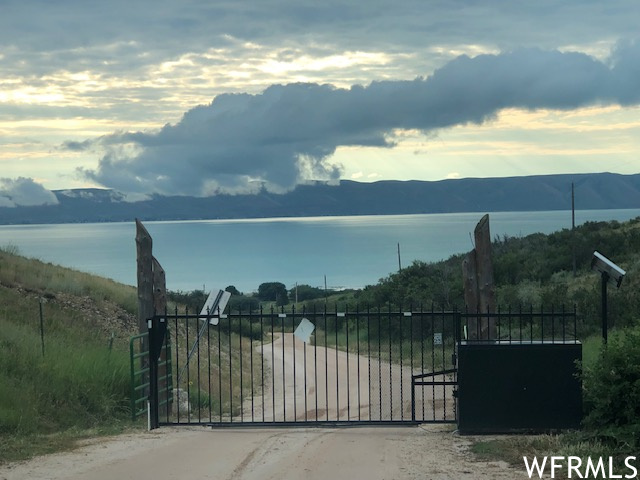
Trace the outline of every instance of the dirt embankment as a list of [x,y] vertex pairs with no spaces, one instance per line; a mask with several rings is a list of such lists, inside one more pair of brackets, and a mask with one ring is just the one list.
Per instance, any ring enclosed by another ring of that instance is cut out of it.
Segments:
[[31,300],[36,305],[41,301],[43,302],[45,319],[47,314],[47,305],[55,305],[61,309],[68,311],[70,315],[74,315],[98,329],[105,337],[114,334],[115,338],[128,340],[129,336],[137,334],[137,317],[113,301],[106,299],[97,301],[88,296],[75,295],[61,292],[54,293],[37,291],[19,286],[10,286],[0,285],[0,288],[5,288],[15,291],[20,295]]

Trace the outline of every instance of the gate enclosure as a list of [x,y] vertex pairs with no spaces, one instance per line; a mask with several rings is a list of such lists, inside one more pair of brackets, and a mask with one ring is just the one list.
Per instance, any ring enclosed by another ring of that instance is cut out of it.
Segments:
[[[152,330],[166,323],[167,329],[165,341],[171,345],[174,390],[158,396],[157,402],[172,406],[158,409],[158,424],[265,425],[364,423],[373,424],[441,422],[456,422],[456,412],[453,394],[456,333],[456,313],[431,310],[403,311],[377,310],[311,311],[293,309],[231,313],[209,317],[176,313],[153,317]],[[304,318],[316,327],[307,344],[293,333],[295,329]],[[432,384],[423,381],[428,375]]]
[[[163,388],[156,379],[151,381],[150,400],[158,407],[152,410],[151,426],[174,424],[202,424],[218,426],[384,424],[455,423],[458,419],[457,398],[457,353],[469,330],[476,327],[484,315],[420,309],[356,309],[309,311],[292,309],[288,311],[240,311],[206,317],[187,313],[156,316],[149,322],[150,344],[170,346],[171,388]],[[509,311],[495,314],[501,343],[546,342],[576,342],[575,312],[538,313]],[[293,333],[303,319],[310,321],[316,328],[307,344]]]

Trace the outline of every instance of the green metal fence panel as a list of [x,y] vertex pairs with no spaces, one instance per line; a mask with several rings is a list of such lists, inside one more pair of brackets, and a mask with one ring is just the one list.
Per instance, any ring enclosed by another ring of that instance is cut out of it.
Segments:
[[148,333],[143,333],[130,338],[129,344],[130,358],[131,412],[133,421],[147,411],[147,393],[149,386],[149,371],[148,362],[149,353],[147,345]]
[[[131,410],[132,420],[134,421],[139,417],[147,414],[147,404],[150,381],[149,375],[150,371],[149,365],[148,332],[130,337],[129,345],[130,357],[130,382]],[[159,398],[164,399],[158,403],[160,407],[166,406],[170,409],[173,395],[173,377],[171,361],[171,346],[168,340],[163,346],[163,351],[165,360],[158,362],[158,366],[164,374],[158,377],[158,383],[162,386],[159,391]]]

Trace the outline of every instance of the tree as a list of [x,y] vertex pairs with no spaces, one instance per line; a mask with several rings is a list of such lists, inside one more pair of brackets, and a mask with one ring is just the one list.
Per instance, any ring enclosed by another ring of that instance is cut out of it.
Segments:
[[261,284],[258,288],[258,298],[262,301],[275,301],[278,306],[284,305],[288,304],[289,301],[285,285],[279,282],[267,282]]
[[167,292],[168,299],[178,304],[183,305],[188,308],[190,312],[199,312],[202,307],[205,303],[208,295],[204,290],[197,289],[195,290],[186,292],[180,291],[171,291]]
[[295,287],[289,290],[289,299],[293,301],[303,302],[305,301],[312,300],[325,297],[325,293],[324,289],[319,288],[310,286],[311,285],[303,284]]
[[233,296],[241,296],[242,294],[242,293],[238,291],[236,287],[234,285],[230,285],[225,288],[225,291],[229,292]]

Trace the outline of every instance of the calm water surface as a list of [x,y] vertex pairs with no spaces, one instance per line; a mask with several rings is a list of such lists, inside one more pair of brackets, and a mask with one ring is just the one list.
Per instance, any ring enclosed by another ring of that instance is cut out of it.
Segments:
[[[407,266],[414,260],[437,261],[472,249],[471,234],[482,215],[478,213],[451,214],[231,220],[152,222],[144,223],[154,240],[154,253],[167,272],[167,287],[172,290],[183,290],[221,288],[232,285],[245,292],[257,290],[259,284],[266,281],[281,281],[289,288],[297,283],[323,286],[325,274],[330,287],[362,287],[376,282],[398,268],[397,244],[400,243],[402,265]],[[97,274],[131,285],[136,284],[135,223],[120,223],[0,226],[0,246],[16,246],[23,255]],[[492,236],[501,235],[522,236],[537,232],[548,233],[571,226],[571,211],[547,212],[499,212],[490,214]],[[576,212],[576,223],[604,220],[625,220],[640,216],[640,209],[627,210],[589,210]]]

